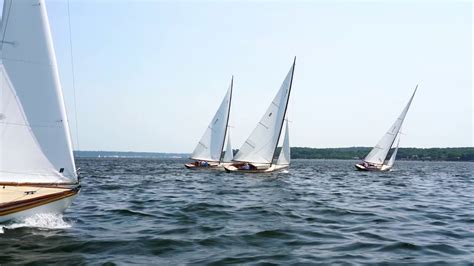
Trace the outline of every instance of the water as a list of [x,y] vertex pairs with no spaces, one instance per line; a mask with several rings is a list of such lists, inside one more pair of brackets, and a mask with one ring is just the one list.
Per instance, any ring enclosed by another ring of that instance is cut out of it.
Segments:
[[349,263],[381,263],[471,264],[474,260],[474,163],[422,162],[398,162],[394,171],[386,173],[367,173],[354,171],[352,161],[322,160],[295,160],[287,173],[256,175],[228,174],[221,172],[190,171],[183,168],[183,161],[150,159],[78,159],[78,166],[82,168],[83,190],[70,209],[62,216],[46,215],[4,225],[0,232],[0,263],[20,263],[97,264],[108,263],[213,264],[233,263],[246,264],[273,263],[281,264],[320,263],[326,264]]

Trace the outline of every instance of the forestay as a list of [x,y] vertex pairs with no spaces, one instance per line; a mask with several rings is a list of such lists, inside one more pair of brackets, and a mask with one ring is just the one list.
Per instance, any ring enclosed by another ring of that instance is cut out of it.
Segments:
[[51,36],[44,0],[24,0],[20,1],[4,0],[1,33],[2,39],[0,44],[1,54],[1,70],[0,143],[0,182],[38,182],[42,183],[57,182],[76,182],[77,180],[69,129]]
[[277,165],[289,165],[290,163],[290,154],[289,135],[289,131],[288,122],[287,120],[286,124],[284,140],[283,144],[279,157],[277,161]]
[[294,62],[282,84],[282,85],[264,115],[251,134],[239,150],[234,159],[234,161],[241,161],[266,164],[271,164],[279,139],[284,119],[290,94],[295,64]]
[[231,84],[224,98],[211,122],[197,145],[192,153],[191,158],[196,160],[215,161],[220,161],[226,135],[227,126],[230,113],[231,100],[232,94],[233,80],[232,78]]
[[388,154],[390,149],[396,138],[399,132],[404,120],[413,99],[415,95],[417,88],[416,87],[414,92],[409,101],[398,118],[388,131],[380,140],[377,144],[370,152],[366,157],[364,161],[375,164],[383,164]]

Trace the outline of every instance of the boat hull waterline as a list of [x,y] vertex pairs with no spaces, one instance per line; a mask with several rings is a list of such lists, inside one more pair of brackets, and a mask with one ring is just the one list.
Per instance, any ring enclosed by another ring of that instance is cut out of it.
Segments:
[[386,171],[390,171],[392,168],[391,166],[383,165],[379,168],[380,167],[366,167],[360,164],[355,164],[356,169],[360,171],[382,171],[382,172]]
[[[49,213],[59,214],[64,212],[72,203],[79,193],[81,188],[79,185],[72,188],[46,188],[52,190],[56,189],[60,192],[51,193],[22,200],[10,201],[0,203],[0,222],[3,222],[25,218],[38,214]],[[0,189],[0,196],[2,189],[12,188],[12,186],[2,186]],[[19,195],[27,193],[32,193],[29,191],[18,191]],[[40,190],[44,187],[32,187],[36,189]]]
[[227,166],[231,165],[231,163],[210,164],[207,166],[199,166],[194,163],[189,163],[185,164],[185,166],[187,169],[198,170],[224,170],[224,167]]
[[289,168],[289,165],[276,165],[274,164],[270,166],[266,167],[256,167],[252,169],[242,169],[235,164],[231,164],[233,165],[224,166],[225,171],[229,173],[233,172],[246,173],[268,173],[277,172],[285,170]]

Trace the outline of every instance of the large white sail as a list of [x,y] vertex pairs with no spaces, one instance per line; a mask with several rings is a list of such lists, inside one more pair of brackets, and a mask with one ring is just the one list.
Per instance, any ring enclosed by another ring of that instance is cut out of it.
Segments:
[[418,86],[417,86],[412,96],[400,115],[384,136],[380,140],[377,144],[370,152],[366,157],[364,161],[375,164],[379,164],[379,165],[383,164],[391,147],[393,144],[399,132],[404,120],[412,101],[414,97]]
[[400,141],[400,137],[399,136],[396,147],[389,160],[386,165],[390,167],[392,167],[394,164],[397,154],[399,146]]
[[233,152],[231,143],[230,132],[228,128],[227,137],[227,143],[226,150],[225,152],[223,161],[228,163],[232,161],[233,159]]
[[289,165],[290,163],[290,152],[289,137],[289,133],[288,120],[286,123],[285,134],[283,144],[279,157],[277,161],[277,165]]
[[233,83],[233,78],[231,84],[224,98],[211,122],[197,145],[192,153],[191,158],[196,160],[215,161],[220,161],[226,135],[226,133],[230,111],[232,93]]
[[256,163],[271,164],[279,140],[290,94],[292,81],[294,72],[295,62],[294,62],[289,71],[278,92],[260,121],[235,156],[234,161],[242,161]]
[[44,0],[5,0],[3,10],[1,29],[1,81],[0,132],[0,182],[38,182],[42,183],[57,182],[76,182],[77,178],[68,123],[57,66],[47,14]]

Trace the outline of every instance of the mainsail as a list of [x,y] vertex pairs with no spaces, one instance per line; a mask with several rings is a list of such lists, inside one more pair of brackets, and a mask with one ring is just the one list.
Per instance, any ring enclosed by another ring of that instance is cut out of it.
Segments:
[[0,182],[54,183],[64,183],[77,182],[77,178],[72,149],[72,145],[63,97],[46,9],[44,0],[25,0],[19,1],[5,0],[3,8],[0,48],[1,52],[0,83]]
[[295,60],[289,71],[278,92],[265,113],[249,137],[239,150],[234,159],[234,161],[240,161],[256,163],[268,164],[272,163],[283,125],[291,89],[295,65]]
[[226,150],[224,156],[223,162],[227,162],[227,163],[232,161],[233,159],[233,152],[231,142],[230,133],[228,129],[227,136],[227,143]]
[[212,161],[219,161],[220,163],[222,150],[224,145],[230,112],[232,94],[233,84],[233,78],[232,78],[230,86],[224,98],[211,122],[191,155],[191,159],[199,160]]
[[366,157],[364,161],[375,164],[379,164],[379,165],[383,164],[399,132],[404,120],[412,101],[414,97],[418,86],[416,86],[415,90],[409,101],[405,107],[400,115],[388,131],[380,140],[377,144],[370,152]]
[[289,165],[290,163],[290,154],[289,135],[289,131],[288,122],[287,120],[286,124],[284,140],[283,144],[279,157],[277,161],[277,165]]

